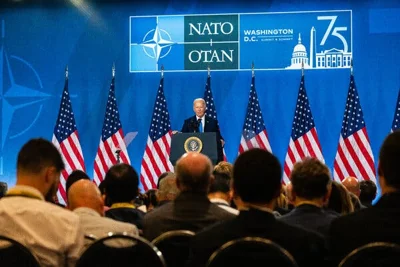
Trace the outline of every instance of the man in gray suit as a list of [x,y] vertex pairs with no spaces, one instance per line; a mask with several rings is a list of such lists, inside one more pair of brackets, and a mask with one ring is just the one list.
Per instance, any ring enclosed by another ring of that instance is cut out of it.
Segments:
[[175,170],[177,187],[180,191],[179,195],[172,201],[161,206],[146,214],[143,223],[143,234],[146,239],[151,240],[168,231],[175,230],[188,230],[196,232],[217,222],[234,218],[236,216],[215,205],[208,200],[207,194],[212,177],[212,165],[210,159],[206,156],[202,154],[193,152],[189,152],[181,157],[176,164]]
[[129,235],[138,235],[138,230],[136,226],[132,224],[120,222],[109,218],[104,217],[104,203],[99,190],[94,183],[89,180],[81,179],[73,184],[68,191],[68,208],[79,216],[85,235],[93,235],[98,238],[105,237],[110,232],[117,233],[121,233],[125,232]]

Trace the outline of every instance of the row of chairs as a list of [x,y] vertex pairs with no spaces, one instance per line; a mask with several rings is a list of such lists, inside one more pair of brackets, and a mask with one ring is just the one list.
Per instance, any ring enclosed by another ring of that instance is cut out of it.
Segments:
[[[77,267],[96,266],[100,267],[107,266],[179,267],[185,265],[189,256],[189,244],[194,232],[183,230],[167,232],[150,242],[143,238],[111,233],[105,237],[97,239],[93,236],[85,236],[93,242],[85,250],[77,263]],[[296,267],[297,263],[289,252],[270,240],[257,237],[246,237],[228,242],[212,254],[207,264],[208,267],[227,266],[265,266]],[[338,267],[373,267],[382,266],[387,267],[400,266],[400,246],[392,243],[377,242],[368,244],[353,251],[340,263]],[[25,246],[10,238],[0,235],[0,266],[17,266],[36,267],[40,266],[35,256]]]

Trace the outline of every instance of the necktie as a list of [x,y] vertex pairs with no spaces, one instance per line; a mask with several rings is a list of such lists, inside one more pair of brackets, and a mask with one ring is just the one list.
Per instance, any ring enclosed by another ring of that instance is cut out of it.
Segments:
[[202,119],[198,119],[199,127],[199,132],[202,133],[203,132]]

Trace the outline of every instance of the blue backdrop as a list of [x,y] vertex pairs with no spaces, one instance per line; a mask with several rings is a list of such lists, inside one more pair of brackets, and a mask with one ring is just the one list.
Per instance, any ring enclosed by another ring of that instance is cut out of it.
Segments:
[[[93,175],[93,163],[99,142],[111,76],[111,66],[115,61],[116,71],[116,94],[124,132],[138,132],[137,136],[129,146],[128,151],[133,166],[139,173],[142,158],[148,134],[155,96],[159,83],[160,73],[131,73],[129,63],[129,29],[130,16],[151,15],[305,11],[318,10],[352,10],[352,48],[355,78],[376,164],[380,145],[390,130],[399,89],[400,35],[400,2],[396,0],[353,2],[343,0],[329,1],[302,0],[294,1],[238,1],[227,3],[223,1],[183,1],[172,0],[158,3],[151,3],[87,4],[80,7],[69,5],[36,5],[0,8],[0,19],[4,21],[2,30],[0,66],[1,134],[0,152],[2,159],[0,180],[7,181],[11,187],[15,182],[15,164],[18,150],[30,138],[40,136],[51,139],[58,112],[64,81],[64,66],[69,65],[69,89],[88,174]],[[332,168],[337,148],[349,82],[350,69],[320,70],[305,71],[306,87],[326,163]],[[297,70],[256,70],[256,86],[272,150],[283,164],[289,141],[301,72]],[[222,133],[225,139],[228,160],[233,161],[236,157],[245,116],[251,79],[251,71],[213,71],[211,84]],[[185,118],[192,115],[192,99],[203,96],[207,73],[202,71],[165,72],[165,93],[173,129],[180,129]],[[256,51],[261,57],[270,51]],[[294,40],[292,47],[297,43],[297,31]],[[253,59],[257,66],[257,58],[247,59],[250,63]],[[284,55],[290,65],[290,56]]]

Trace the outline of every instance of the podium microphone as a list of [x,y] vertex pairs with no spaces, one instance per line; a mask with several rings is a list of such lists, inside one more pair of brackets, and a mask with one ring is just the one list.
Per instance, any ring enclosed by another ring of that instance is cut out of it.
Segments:
[[115,152],[117,157],[117,164],[121,163],[120,162],[120,157],[121,149],[117,149]]

